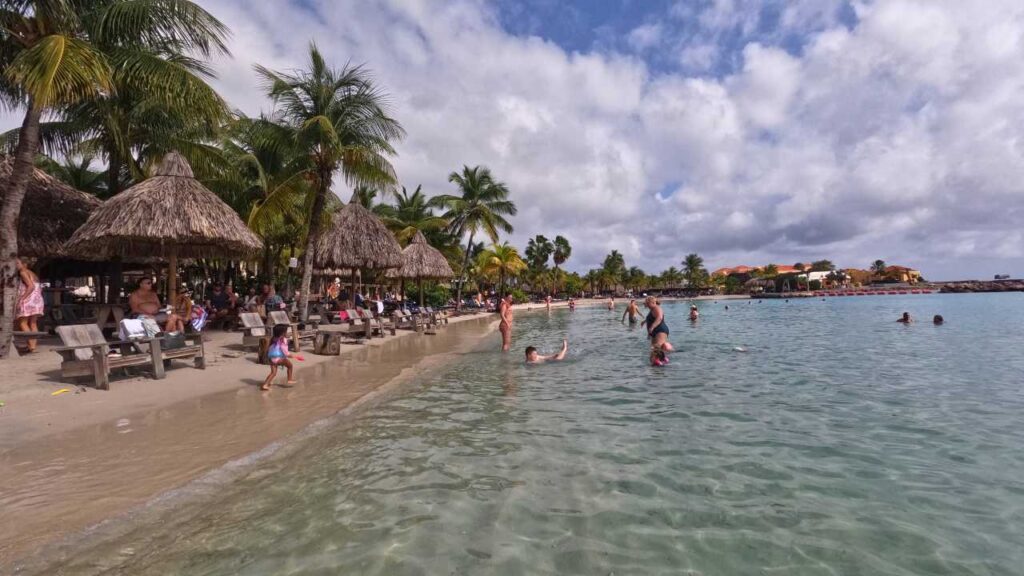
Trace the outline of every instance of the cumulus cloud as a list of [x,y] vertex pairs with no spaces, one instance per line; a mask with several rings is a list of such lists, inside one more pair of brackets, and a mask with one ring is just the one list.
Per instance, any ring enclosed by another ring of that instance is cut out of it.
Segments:
[[[805,261],[827,257],[841,265],[863,267],[878,257],[920,267],[929,278],[1024,271],[1020,226],[1024,212],[1024,100],[1020,96],[1024,78],[1024,4],[1014,0],[969,3],[956,0],[797,0],[717,0],[701,3],[681,2],[623,33],[620,51],[603,45],[588,51],[567,51],[553,41],[530,33],[509,34],[492,5],[479,1],[369,0],[365,2],[200,0],[233,29],[233,59],[218,62],[218,87],[232,104],[250,114],[269,109],[251,65],[258,62],[278,70],[303,66],[309,40],[315,40],[333,64],[366,63],[390,94],[393,113],[408,130],[395,162],[402,184],[436,194],[452,191],[446,174],[465,165],[485,164],[509,185],[520,209],[512,242],[522,246],[532,234],[565,235],[575,244],[571,269],[594,267],[611,248],[651,273],[676,265],[688,251],[701,251],[710,266]],[[652,65],[652,54],[674,66]]]

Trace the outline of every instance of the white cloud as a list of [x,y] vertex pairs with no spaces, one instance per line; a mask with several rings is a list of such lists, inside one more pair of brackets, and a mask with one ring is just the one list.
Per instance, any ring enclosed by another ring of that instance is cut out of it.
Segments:
[[628,44],[636,51],[642,52],[658,45],[662,40],[663,30],[661,24],[656,22],[641,25],[631,30],[627,37]]

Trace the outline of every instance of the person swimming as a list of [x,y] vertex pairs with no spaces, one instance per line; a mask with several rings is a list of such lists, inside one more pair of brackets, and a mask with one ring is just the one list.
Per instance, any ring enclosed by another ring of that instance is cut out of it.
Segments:
[[914,321],[910,318],[909,312],[904,312],[902,316],[902,317],[897,320],[898,323],[910,324]]
[[944,324],[944,319],[942,315],[935,315],[933,318],[933,324],[938,325],[940,325]]
[[561,350],[557,353],[549,355],[540,355],[534,346],[528,346],[525,351],[526,362],[532,364],[541,363],[549,361],[560,361],[564,359],[567,353],[567,340],[563,338],[563,344]]
[[698,309],[696,305],[690,305],[689,319],[692,321],[697,321],[699,318],[699,313]]
[[633,325],[639,322],[640,316],[640,311],[635,299],[631,299],[622,317],[622,322],[625,322],[628,315],[629,324]]

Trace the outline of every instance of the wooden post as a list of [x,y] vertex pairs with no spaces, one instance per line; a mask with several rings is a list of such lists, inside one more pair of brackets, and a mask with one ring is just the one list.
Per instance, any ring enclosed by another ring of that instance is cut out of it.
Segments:
[[91,349],[93,357],[93,368],[96,387],[102,390],[109,390],[109,369],[108,358],[109,348],[107,344],[102,344]]
[[167,305],[173,308],[175,305],[177,278],[177,247],[172,247],[169,257],[167,281],[168,282],[167,289]]
[[424,305],[424,301],[423,280],[422,279],[418,279],[419,297],[419,305],[422,310]]
[[152,366],[155,379],[165,379],[165,372],[162,354],[162,340],[159,338],[154,338],[149,341]]

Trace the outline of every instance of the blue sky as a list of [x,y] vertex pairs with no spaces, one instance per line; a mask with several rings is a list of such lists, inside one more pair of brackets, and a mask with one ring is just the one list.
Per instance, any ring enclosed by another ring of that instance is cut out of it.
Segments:
[[[858,19],[850,2],[822,2],[822,12],[828,17],[805,28],[795,30],[787,27],[780,21],[787,2],[783,0],[767,2],[740,2],[736,3],[749,17],[722,28],[711,29],[698,15],[714,6],[713,0],[674,1],[670,0],[601,0],[591,1],[525,0],[500,0],[494,4],[503,30],[518,36],[537,36],[553,41],[567,51],[583,52],[596,51],[624,51],[638,53],[653,73],[692,72],[717,77],[723,77],[734,72],[742,63],[742,49],[750,42],[776,46],[798,57],[811,35],[821,31],[826,23],[854,28]],[[680,46],[712,41],[720,52],[708,68],[698,70],[680,63],[671,50],[637,50],[631,43],[630,34],[645,27],[660,27],[658,47],[662,48],[667,41]]]

